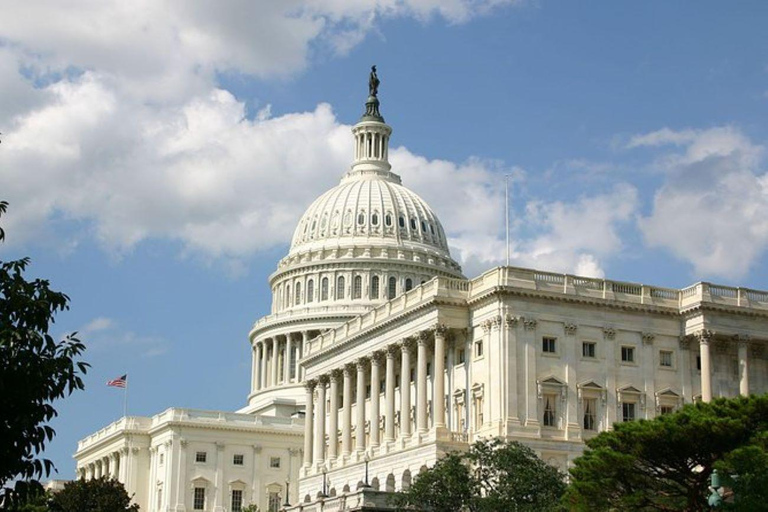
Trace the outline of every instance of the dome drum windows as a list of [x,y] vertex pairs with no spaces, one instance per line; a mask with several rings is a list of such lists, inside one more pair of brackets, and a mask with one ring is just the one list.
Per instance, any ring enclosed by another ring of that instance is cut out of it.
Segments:
[[345,295],[345,280],[344,276],[339,276],[337,279],[337,284],[335,292],[335,296],[336,300],[343,300]]
[[412,231],[416,231],[417,227],[416,220],[415,218],[411,218],[410,221],[410,226]]
[[362,299],[362,276],[355,276],[353,283],[353,287],[352,298],[355,299]]
[[396,290],[397,282],[396,278],[394,276],[390,277],[389,276],[388,285],[388,291],[387,289],[388,294],[387,296],[390,300],[395,298],[396,294]]
[[379,222],[379,216],[377,212],[374,212],[371,217],[371,224],[374,226],[378,226]]
[[314,298],[313,296],[314,294],[314,283],[313,279],[309,279],[307,283],[307,291],[306,289],[307,297],[306,302],[308,303],[313,302]]
[[385,217],[385,226],[390,227],[391,227],[393,222],[392,215],[391,213],[387,212],[386,216]]
[[411,290],[413,287],[413,282],[411,278],[407,278],[405,281],[405,290],[406,292]]
[[328,300],[328,279],[329,278],[325,277],[321,279],[321,296],[320,300],[323,301]]
[[294,304],[296,305],[300,305],[302,301],[301,300],[301,284],[302,283],[298,282],[295,285],[295,295]]
[[371,279],[370,298],[370,299],[374,300],[379,298],[379,277],[374,275]]

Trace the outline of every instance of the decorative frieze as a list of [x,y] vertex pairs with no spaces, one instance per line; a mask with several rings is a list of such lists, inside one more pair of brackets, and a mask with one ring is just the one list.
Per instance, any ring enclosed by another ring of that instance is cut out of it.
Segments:
[[643,345],[652,345],[654,341],[656,335],[650,332],[642,332],[641,335]]
[[614,340],[616,335],[616,331],[614,328],[610,327],[604,327],[603,330],[603,334],[605,339],[610,340]]
[[568,323],[567,321],[564,325],[564,331],[566,335],[572,336],[576,334],[577,330],[577,325],[573,323]]
[[534,318],[527,318],[523,317],[523,322],[525,330],[530,331],[532,331],[536,329],[537,324],[537,320]]

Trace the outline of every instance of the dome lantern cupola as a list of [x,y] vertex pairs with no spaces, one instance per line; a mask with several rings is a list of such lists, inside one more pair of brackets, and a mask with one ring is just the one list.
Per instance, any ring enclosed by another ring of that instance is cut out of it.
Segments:
[[354,162],[345,179],[354,179],[369,178],[382,179],[397,183],[401,183],[400,177],[390,172],[391,166],[388,160],[388,150],[389,140],[393,129],[384,122],[379,110],[378,87],[380,83],[376,71],[376,66],[372,66],[369,79],[369,95],[367,99],[365,112],[352,130],[355,142]]

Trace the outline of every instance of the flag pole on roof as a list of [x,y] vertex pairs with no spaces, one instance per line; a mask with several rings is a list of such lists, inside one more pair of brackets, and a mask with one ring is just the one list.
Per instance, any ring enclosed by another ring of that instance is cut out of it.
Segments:
[[116,387],[124,389],[124,399],[123,416],[127,417],[127,403],[128,387],[128,383],[127,374],[125,374],[113,380],[107,381],[107,386],[112,387]]

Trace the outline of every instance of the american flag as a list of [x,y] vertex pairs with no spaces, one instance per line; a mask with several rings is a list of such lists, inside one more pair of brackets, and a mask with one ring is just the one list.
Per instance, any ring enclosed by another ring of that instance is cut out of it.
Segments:
[[107,386],[123,388],[126,388],[127,384],[127,374],[124,375],[118,378],[108,381],[107,382]]

